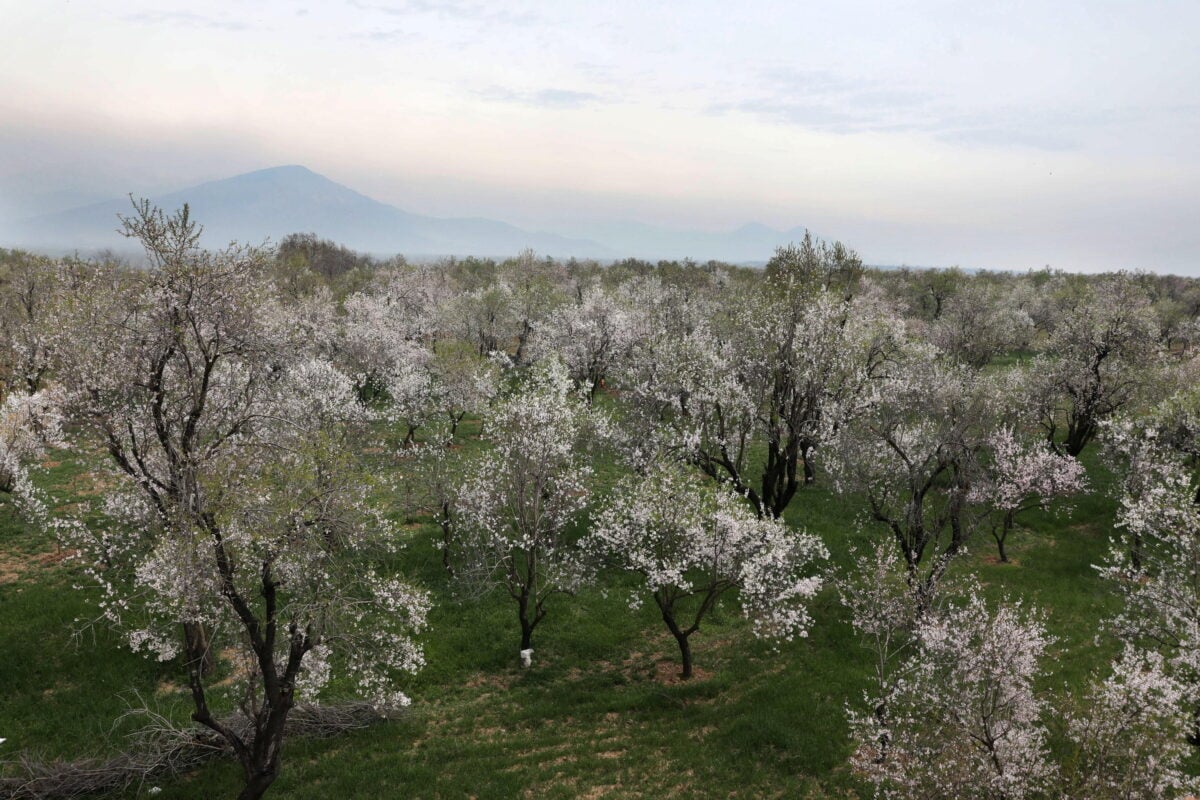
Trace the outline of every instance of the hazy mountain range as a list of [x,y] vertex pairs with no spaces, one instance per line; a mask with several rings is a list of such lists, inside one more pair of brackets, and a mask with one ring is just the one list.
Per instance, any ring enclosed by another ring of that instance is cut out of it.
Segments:
[[[381,255],[403,254],[409,257],[456,255],[510,256],[530,247],[540,255],[604,259],[631,257],[651,259],[690,257],[699,260],[716,259],[740,263],[766,261],[778,246],[803,238],[804,228],[780,231],[752,223],[728,232],[682,231],[659,228],[634,222],[575,225],[568,236],[550,232],[525,230],[506,223],[482,218],[437,218],[409,212],[373,199],[300,166],[280,166],[210,182],[151,198],[153,203],[169,211],[188,203],[195,218],[204,225],[206,246],[220,246],[234,240],[249,242],[276,241],[293,232],[311,232],[358,250]],[[71,250],[128,249],[128,242],[116,233],[118,214],[128,214],[132,207],[126,197],[17,221],[4,235],[8,245],[58,252]]]

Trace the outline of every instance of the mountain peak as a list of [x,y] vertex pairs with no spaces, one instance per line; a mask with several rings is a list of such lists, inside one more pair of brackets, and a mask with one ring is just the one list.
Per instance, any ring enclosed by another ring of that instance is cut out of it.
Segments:
[[221,179],[206,182],[200,185],[206,187],[225,184],[232,185],[275,185],[336,187],[346,192],[353,191],[304,166],[293,164],[272,167],[256,170]]
[[331,181],[326,177],[302,165],[291,164],[260,169],[228,178],[227,180],[234,180],[259,177],[271,177],[319,179],[323,181]]

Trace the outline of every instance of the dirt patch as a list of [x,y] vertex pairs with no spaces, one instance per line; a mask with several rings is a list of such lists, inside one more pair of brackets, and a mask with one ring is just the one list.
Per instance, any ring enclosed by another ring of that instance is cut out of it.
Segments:
[[93,471],[88,471],[73,477],[66,482],[65,486],[73,495],[85,497],[96,496],[117,487],[118,482],[112,475],[106,475]]
[[33,571],[48,569],[77,554],[78,551],[68,549],[45,552],[14,554],[16,553],[0,553],[0,584],[16,583]]
[[466,688],[477,688],[486,687],[505,690],[509,690],[516,679],[515,675],[501,674],[478,673],[463,683]]
[[[667,660],[660,660],[654,666],[654,681],[664,685],[676,685],[684,682],[681,673],[681,666],[678,662]],[[693,665],[693,675],[687,682],[692,683],[706,680],[712,678],[712,672]]]
[[222,679],[213,683],[212,687],[221,688],[233,685],[250,677],[253,668],[249,661],[249,657],[239,648],[233,646],[224,648],[218,652],[218,661],[228,663],[231,667],[230,673]]
[[999,559],[998,555],[993,554],[983,557],[982,562],[989,565],[1012,566],[1020,566],[1021,562],[1020,559],[1010,557],[1006,562]]
[[42,566],[47,567],[56,565],[78,556],[80,551],[68,548],[64,549],[60,549],[54,551],[41,554],[37,558],[38,563]]

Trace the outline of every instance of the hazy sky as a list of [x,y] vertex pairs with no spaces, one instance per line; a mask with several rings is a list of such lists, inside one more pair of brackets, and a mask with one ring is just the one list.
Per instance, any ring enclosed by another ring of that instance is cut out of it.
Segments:
[[135,191],[153,192],[278,164],[299,163],[372,196],[422,214],[487,216],[527,226],[568,231],[588,221],[632,220],[670,226],[721,229],[755,221],[781,228],[803,225],[855,246],[869,262],[1092,270],[1124,267],[1198,273],[1200,262],[1200,2],[748,2],[473,2],[469,0],[197,3],[0,0],[0,200],[11,217]]

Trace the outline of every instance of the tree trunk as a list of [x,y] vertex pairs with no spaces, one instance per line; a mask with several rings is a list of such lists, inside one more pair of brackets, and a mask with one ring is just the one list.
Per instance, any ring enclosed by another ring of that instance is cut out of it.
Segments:
[[1094,426],[1090,419],[1079,419],[1070,421],[1064,447],[1065,452],[1072,457],[1077,457],[1091,440],[1094,430]]
[[1006,540],[1014,525],[1014,512],[1010,511],[1005,514],[999,533],[995,537],[997,542],[999,559],[1001,563],[1010,563],[1006,551]]
[[260,800],[275,780],[275,774],[264,774],[257,774],[248,780],[238,796],[238,800]]
[[263,796],[279,775],[281,758],[287,718],[293,705],[293,696],[290,689],[283,689],[264,698],[266,719],[255,725],[254,737],[243,764],[245,783],[238,800],[257,800]]
[[683,631],[678,625],[673,615],[673,604],[656,596],[656,601],[660,608],[663,619],[669,630],[676,640],[680,650],[681,658],[681,679],[686,680],[693,676],[693,664],[689,638],[692,630]]
[[528,319],[522,320],[522,329],[518,336],[518,345],[514,357],[514,363],[518,366],[522,366],[524,359],[524,352],[526,348],[529,336],[532,331],[532,327]]
[[688,634],[680,632],[675,634],[676,639],[681,653],[681,679],[687,680],[693,677],[693,663]]
[[215,664],[215,658],[212,652],[209,633],[202,623],[188,623],[184,622],[183,628],[186,664],[189,670],[196,664],[199,668],[199,673],[202,677],[210,674]]
[[529,598],[528,594],[522,594],[518,599],[518,605],[519,619],[521,627],[521,650],[532,649],[532,634],[537,621],[529,616]]

